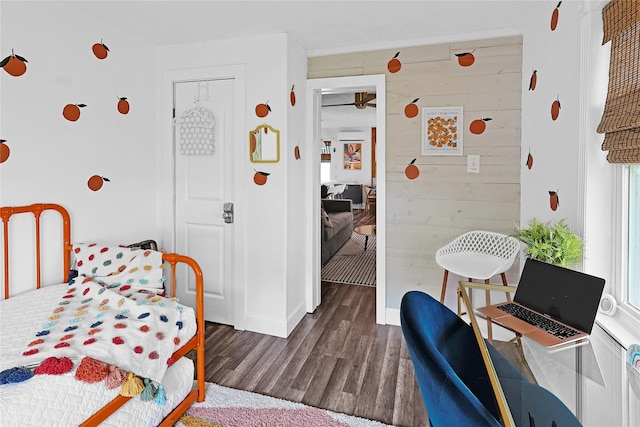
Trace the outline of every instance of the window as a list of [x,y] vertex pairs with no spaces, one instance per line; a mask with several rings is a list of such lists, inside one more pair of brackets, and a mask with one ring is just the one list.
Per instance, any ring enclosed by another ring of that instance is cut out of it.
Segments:
[[327,182],[331,180],[331,163],[329,162],[322,162],[321,165],[321,183],[323,183]]
[[625,347],[638,342],[638,331],[640,327],[640,107],[640,23],[640,1],[612,0],[602,8],[603,39],[601,43],[610,45],[609,72],[607,95],[598,131],[605,135],[601,149],[607,152],[607,162],[620,165],[614,167],[613,180],[614,201],[612,222],[613,266],[610,290],[618,302],[618,308],[614,316],[599,316],[599,323],[620,343]]
[[640,209],[640,165],[633,165],[629,167],[629,176],[628,213],[628,273],[627,288],[628,302],[640,310]]
[[603,44],[610,42],[611,48],[607,97],[601,121],[597,132],[606,134],[601,149],[608,151],[607,158],[608,162],[630,165],[624,169],[629,174],[624,176],[627,192],[621,195],[621,205],[627,207],[623,213],[626,233],[621,234],[627,239],[623,242],[624,262],[620,266],[624,285],[620,287],[618,297],[640,310],[640,148],[640,52],[640,8],[636,2],[629,2],[622,0],[612,0],[602,9],[603,29]]

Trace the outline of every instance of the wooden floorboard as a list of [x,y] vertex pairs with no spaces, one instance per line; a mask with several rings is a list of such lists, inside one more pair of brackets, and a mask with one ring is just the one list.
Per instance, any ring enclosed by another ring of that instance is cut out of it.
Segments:
[[329,410],[379,421],[391,425],[411,427],[427,426],[427,417],[400,327],[375,324],[375,287],[322,283],[322,303],[314,313],[307,314],[287,339],[274,337],[245,331],[238,331],[229,326],[206,322],[206,381],[229,387],[260,393]]
[[[246,331],[238,331],[229,326],[207,322],[205,334],[206,380],[224,386],[250,391],[381,422],[400,427],[423,427],[428,425],[428,419],[411,360],[400,327],[375,324],[375,287],[328,283],[322,282],[322,304],[312,313],[306,315],[287,339],[274,337]],[[374,223],[375,217],[355,212],[356,224]],[[518,359],[517,351],[511,350],[513,359]]]

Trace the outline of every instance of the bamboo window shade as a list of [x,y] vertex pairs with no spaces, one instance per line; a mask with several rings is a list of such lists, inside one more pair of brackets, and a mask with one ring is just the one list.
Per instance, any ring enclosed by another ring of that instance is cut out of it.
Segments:
[[608,152],[607,161],[611,163],[640,163],[640,1],[618,0],[612,0],[604,7],[602,12],[604,29],[603,45],[611,40],[611,49],[608,92],[603,115],[597,131],[606,134],[601,149]]

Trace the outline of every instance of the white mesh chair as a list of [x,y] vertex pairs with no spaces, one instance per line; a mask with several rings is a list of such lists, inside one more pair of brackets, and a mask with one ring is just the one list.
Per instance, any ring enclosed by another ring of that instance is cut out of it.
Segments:
[[468,281],[483,280],[486,284],[494,276],[500,274],[504,285],[508,285],[505,272],[511,268],[520,251],[520,242],[515,238],[503,234],[487,231],[476,230],[468,232],[458,237],[447,245],[439,249],[436,253],[436,261],[444,270],[444,277],[442,286],[440,302],[444,303],[449,272],[468,278]]
[[332,186],[329,190],[328,195],[329,193],[329,198],[334,198],[334,199],[343,197],[343,194],[346,188],[346,184],[339,184]]

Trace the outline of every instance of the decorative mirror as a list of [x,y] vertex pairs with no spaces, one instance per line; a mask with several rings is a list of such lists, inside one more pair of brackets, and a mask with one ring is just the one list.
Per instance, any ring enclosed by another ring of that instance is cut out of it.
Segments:
[[280,149],[279,145],[280,135],[279,131],[266,124],[262,124],[250,132],[249,138],[250,142],[250,160],[255,163],[263,163],[278,162],[280,155]]

